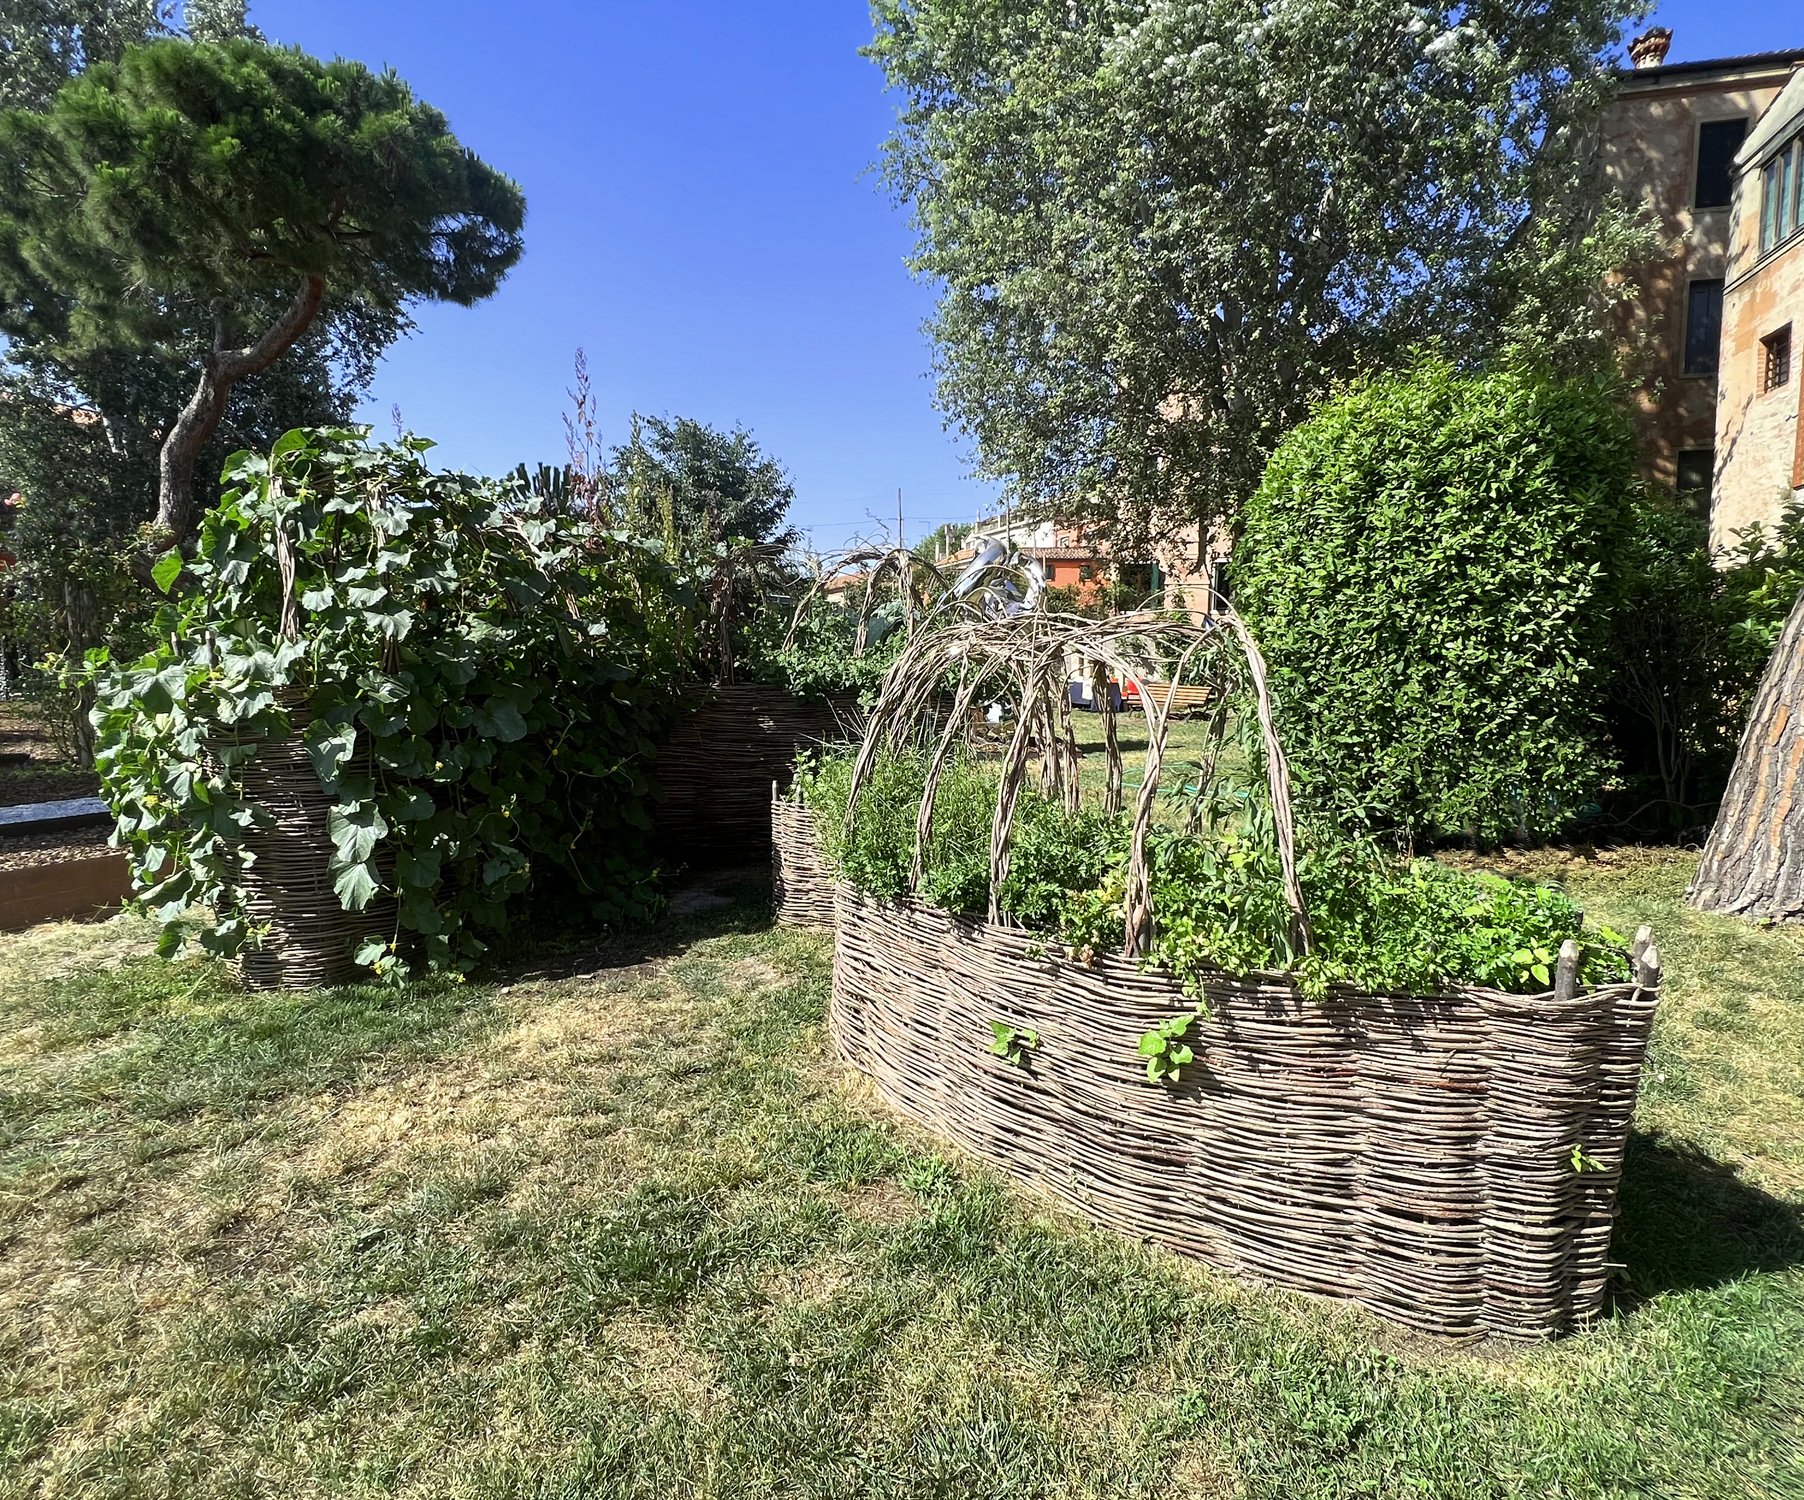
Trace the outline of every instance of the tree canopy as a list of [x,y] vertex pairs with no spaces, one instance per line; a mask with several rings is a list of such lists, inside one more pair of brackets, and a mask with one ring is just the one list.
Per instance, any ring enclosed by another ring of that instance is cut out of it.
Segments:
[[44,358],[76,363],[152,347],[187,365],[193,389],[179,412],[170,411],[159,462],[158,523],[178,541],[192,529],[194,458],[221,421],[234,385],[269,368],[315,327],[329,295],[390,319],[418,299],[472,303],[492,293],[520,254],[524,203],[518,188],[459,144],[441,113],[418,101],[398,76],[237,37],[217,44],[174,39],[126,47],[118,62],[95,62],[61,88],[47,108],[0,114],[0,331]]
[[[1597,278],[1554,273],[1563,262],[1598,253],[1595,198],[1575,188],[1582,164],[1576,137],[1609,92],[1606,56],[1639,0],[1576,0],[1557,6],[1476,0],[875,0],[874,57],[903,98],[899,129],[886,147],[887,175],[917,217],[916,271],[942,288],[934,324],[941,401],[952,419],[976,437],[981,468],[1033,501],[1147,532],[1232,510],[1253,487],[1277,438],[1339,380],[1429,342],[1480,356],[1504,335],[1569,337],[1575,298],[1589,296]],[[1527,328],[1509,314],[1526,282],[1545,288]]]
[[[32,564],[88,566],[92,560],[61,556],[76,535],[103,544],[137,528],[155,509],[156,452],[171,412],[179,409],[193,378],[190,353],[206,346],[207,309],[194,309],[193,328],[150,347],[122,347],[79,356],[16,337],[5,340],[6,370],[0,374],[0,490],[17,489],[28,499],[19,553]],[[319,318],[279,365],[231,390],[218,432],[201,459],[215,473],[230,450],[265,447],[296,425],[332,425],[348,421],[381,353],[409,325],[406,315],[330,295]],[[160,0],[0,0],[0,108],[47,109],[63,86],[94,63],[117,62],[129,45],[176,34],[174,7]],[[180,31],[196,41],[256,37],[243,0],[187,0],[180,15]]]
[[161,0],[0,0],[0,109],[48,107],[64,83],[94,62],[116,61],[128,45],[170,33],[170,5]]
[[786,542],[785,519],[796,490],[787,472],[742,425],[725,432],[693,419],[635,416],[629,441],[614,450],[609,482],[623,511],[655,516],[667,505],[674,528],[684,536],[709,544],[723,541]]

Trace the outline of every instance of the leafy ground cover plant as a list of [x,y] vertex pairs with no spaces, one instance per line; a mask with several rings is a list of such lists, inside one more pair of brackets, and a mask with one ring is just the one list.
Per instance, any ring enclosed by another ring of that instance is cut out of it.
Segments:
[[[627,537],[550,515],[517,490],[426,466],[424,439],[372,448],[364,430],[291,431],[267,454],[238,454],[190,561],[170,552],[155,570],[171,597],[158,616],[159,647],[132,663],[96,656],[98,769],[135,865],[138,896],[161,920],[166,952],[192,933],[209,949],[230,955],[254,937],[242,905],[246,836],[269,816],[244,795],[240,768],[265,742],[299,732],[331,805],[333,887],[346,910],[361,910],[386,886],[398,895],[398,926],[389,943],[367,943],[356,957],[379,973],[396,973],[416,958],[437,969],[465,970],[547,865],[561,872],[560,903],[613,922],[643,914],[656,899],[646,841],[648,778],[676,669],[679,604],[659,553]],[[194,907],[215,912],[215,925],[195,927]]]
[[[1289,971],[1306,993],[1320,996],[1335,982],[1379,992],[1430,993],[1449,985],[1474,984],[1529,994],[1549,987],[1559,947],[1568,937],[1581,943],[1583,981],[1599,984],[1628,977],[1622,937],[1593,923],[1556,887],[1388,855],[1377,843],[1312,831],[1300,851],[1300,872],[1315,934],[1308,954],[1295,951],[1276,849],[1257,797],[1230,799],[1234,814],[1195,827],[1158,825],[1149,840],[1155,932],[1147,963],[1170,971],[1189,990],[1213,972]],[[1123,941],[1127,831],[1123,822],[1090,809],[1076,811],[1025,788],[1019,800],[1009,871],[998,898],[1003,913],[1027,928],[1056,935],[1078,959],[1119,948]],[[848,830],[845,815],[852,757],[839,751],[814,762],[799,778],[803,797],[815,815],[827,856],[845,879],[878,897],[895,898],[908,890],[925,761],[915,752],[880,756]],[[995,776],[975,763],[957,762],[942,777],[935,805],[921,893],[928,901],[963,915],[988,910],[988,855]],[[1168,1050],[1152,1059],[1166,1072],[1182,1063]]]

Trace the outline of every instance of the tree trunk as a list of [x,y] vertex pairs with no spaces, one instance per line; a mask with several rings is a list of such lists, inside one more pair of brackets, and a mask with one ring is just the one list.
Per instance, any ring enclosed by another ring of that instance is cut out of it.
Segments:
[[217,377],[215,357],[210,353],[204,360],[198,385],[167,435],[159,453],[157,530],[159,542],[179,546],[186,542],[195,525],[194,476],[200,450],[217,429],[223,415],[228,384]]
[[1794,605],[1761,681],[1717,818],[1687,899],[1698,909],[1777,921],[1804,919],[1804,702],[1804,597],[1802,593]]
[[266,370],[302,336],[317,315],[327,286],[323,277],[309,272],[288,307],[253,345],[242,348],[229,348],[223,303],[214,304],[214,343],[204,358],[196,388],[166,437],[159,455],[159,487],[156,525],[162,545],[182,546],[195,527],[194,473],[199,453],[218,428],[230,389],[237,382]]

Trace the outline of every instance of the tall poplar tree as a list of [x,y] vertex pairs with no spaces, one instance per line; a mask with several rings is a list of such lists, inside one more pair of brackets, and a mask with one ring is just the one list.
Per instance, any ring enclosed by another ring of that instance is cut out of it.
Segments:
[[1497,0],[874,0],[874,57],[901,98],[900,123],[885,152],[890,182],[916,215],[916,270],[941,289],[934,324],[941,404],[975,438],[982,471],[1015,486],[1018,499],[1145,537],[1232,512],[1253,487],[1276,440],[1340,380],[1431,342],[1462,359],[1489,354],[1511,336],[1557,363],[1581,338],[1610,237],[1594,232],[1600,206],[1583,183],[1583,134],[1609,92],[1608,56],[1641,0],[1572,0],[1556,5]]

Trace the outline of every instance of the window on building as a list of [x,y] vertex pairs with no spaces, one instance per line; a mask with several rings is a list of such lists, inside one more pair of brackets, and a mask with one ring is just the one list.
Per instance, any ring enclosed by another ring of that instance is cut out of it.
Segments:
[[1787,325],[1764,338],[1761,343],[1761,376],[1760,389],[1764,393],[1789,383],[1791,367],[1791,324]]
[[1718,371],[1724,282],[1720,279],[1692,280],[1689,285],[1683,370],[1686,375],[1712,375]]
[[1682,449],[1678,455],[1676,487],[1678,498],[1690,509],[1699,514],[1707,514],[1713,483],[1716,451],[1712,448]]
[[1765,253],[1804,228],[1804,136],[1794,140],[1766,163],[1761,172],[1762,193],[1760,227],[1760,251]]
[[1229,609],[1232,605],[1228,559],[1216,556],[1210,560],[1208,571],[1211,613]]
[[1745,118],[1703,122],[1698,136],[1694,206],[1698,208],[1726,207],[1731,203],[1734,158],[1746,138],[1749,121]]

